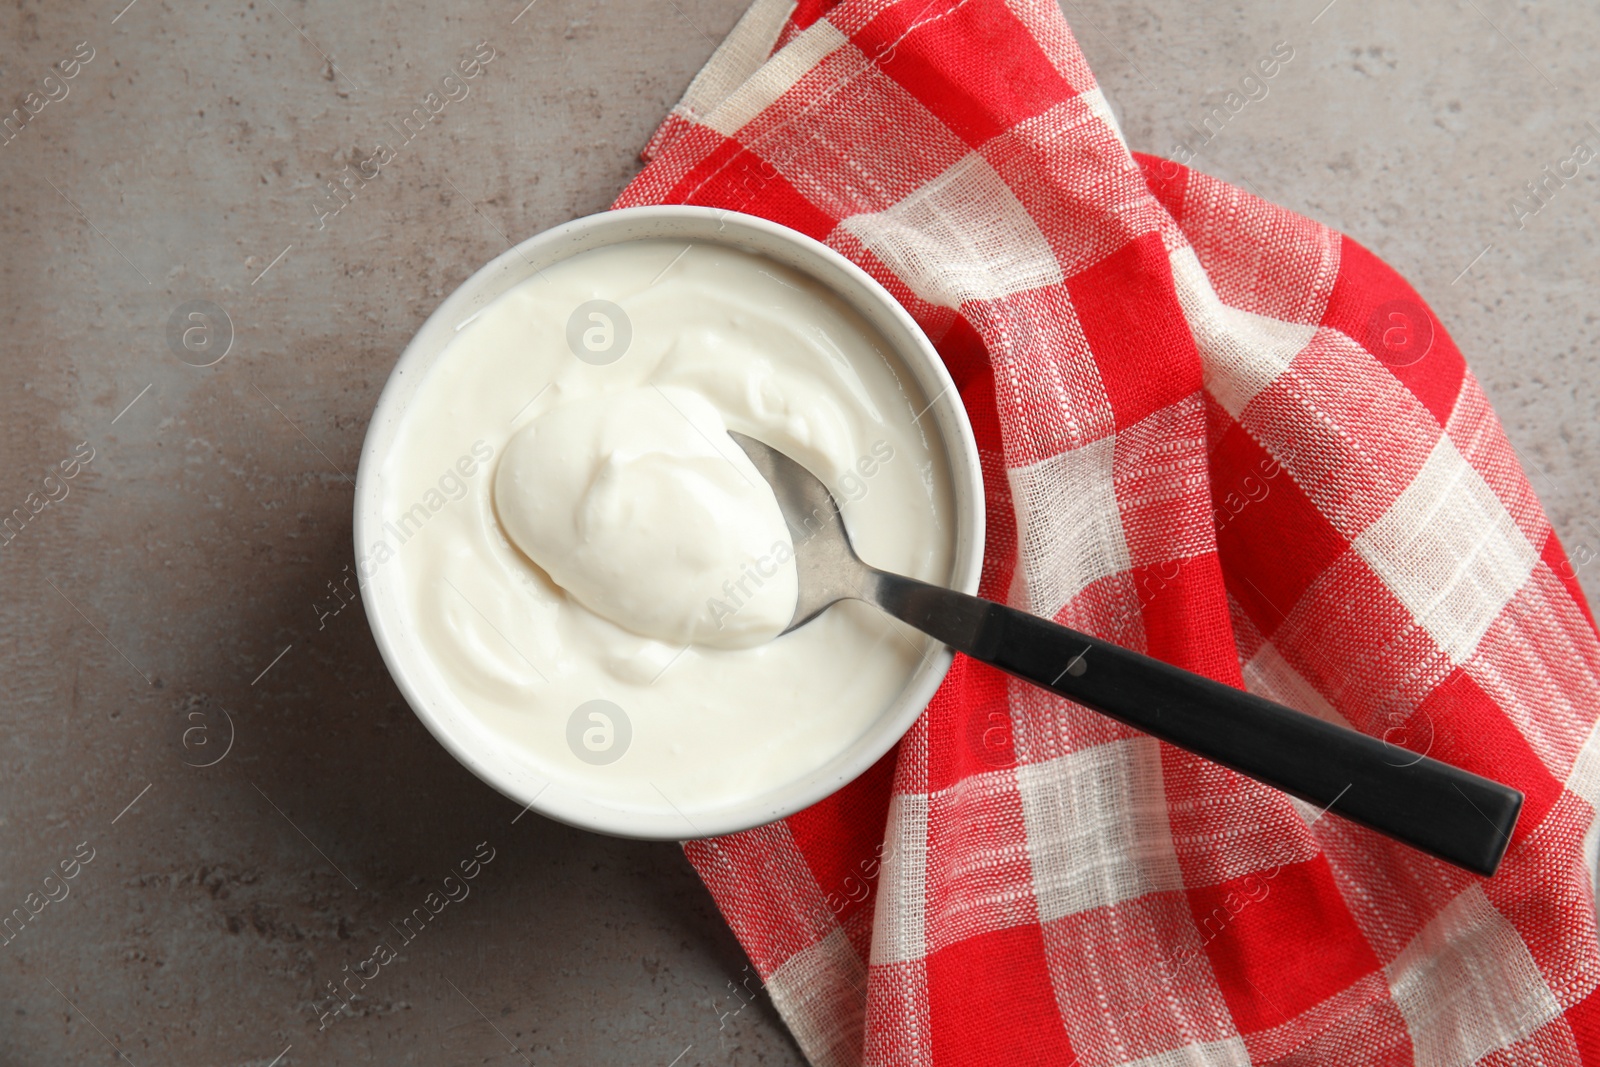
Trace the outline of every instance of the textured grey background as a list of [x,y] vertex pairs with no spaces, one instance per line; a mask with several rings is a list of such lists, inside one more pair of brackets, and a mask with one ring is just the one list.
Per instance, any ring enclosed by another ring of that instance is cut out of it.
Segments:
[[[0,556],[0,914],[18,906],[80,841],[96,849],[63,902],[49,905],[0,956],[0,1064],[82,1063],[278,1064],[792,1064],[800,1059],[764,997],[729,1018],[746,961],[676,847],[601,839],[526,816],[466,773],[423,731],[389,682],[357,606],[317,627],[316,605],[350,562],[350,485],[367,417],[396,354],[441,297],[511,241],[606,205],[636,169],[636,151],[740,12],[743,0],[339,5],[328,0],[19,2],[0,13],[0,89],[8,110],[82,40],[96,56],[16,139],[1,146],[0,514],[20,505],[80,440],[97,450],[92,464]],[[1065,9],[1135,148],[1167,153],[1277,41],[1290,42],[1295,58],[1203,151],[1196,165],[1351,233],[1405,273],[1435,308],[1482,379],[1570,551],[1593,553],[1600,449],[1593,389],[1600,161],[1587,166],[1519,230],[1509,200],[1583,140],[1600,149],[1584,94],[1596,83],[1598,12],[1589,5],[1433,0],[1397,8],[1370,0],[1303,0],[1254,9],[1216,0],[1180,5],[1066,1]],[[466,900],[450,906],[371,986],[359,1012],[319,1033],[311,1002],[483,840],[497,851]],[[325,179],[359,159],[480,39],[500,53],[480,78],[319,232],[313,208]],[[225,306],[237,333],[229,357],[207,370],[183,365],[165,344],[168,314],[191,298]]]

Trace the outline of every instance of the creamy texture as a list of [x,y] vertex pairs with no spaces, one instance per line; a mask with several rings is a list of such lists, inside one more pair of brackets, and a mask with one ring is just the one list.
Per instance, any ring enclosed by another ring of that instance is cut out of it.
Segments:
[[[635,633],[668,642],[730,648],[754,646],[777,636],[791,620],[798,596],[791,535],[770,487],[729,437],[718,411],[697,393],[670,386],[596,395],[547,411],[514,434],[500,461],[494,484],[495,509],[509,538],[563,589],[590,610]],[[765,580],[733,611],[726,586],[766,555]]]
[[[844,602],[782,637],[796,600],[792,545],[771,491],[726,431],[747,433],[795,457],[830,486],[859,553],[873,565],[938,582],[947,581],[955,542],[950,479],[941,449],[919,417],[928,404],[876,334],[848,306],[810,279],[766,259],[715,245],[636,241],[575,256],[514,287],[462,324],[409,403],[381,472],[385,540],[363,548],[376,565],[398,569],[408,642],[460,707],[453,715],[517,758],[532,779],[625,809],[686,815],[758,795],[814,772],[851,745],[894,700],[934,642],[859,602]],[[580,358],[573,337],[616,345],[604,359]],[[586,309],[603,300],[622,312],[597,320]]]

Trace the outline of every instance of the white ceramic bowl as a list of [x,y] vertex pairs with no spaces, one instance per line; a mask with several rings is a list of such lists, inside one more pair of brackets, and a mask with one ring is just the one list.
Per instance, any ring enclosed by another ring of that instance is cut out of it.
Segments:
[[[914,380],[905,384],[909,394],[921,393],[938,442],[944,445],[956,513],[953,563],[947,585],[974,593],[979,580],[984,532],[982,483],[974,437],[954,387],[936,351],[907,312],[871,277],[832,249],[787,227],[748,215],[700,207],[635,207],[576,219],[528,239],[476,272],[442,303],[407,346],[384,387],[366,436],[357,477],[354,524],[357,557],[381,533],[382,471],[409,403],[461,324],[507,290],[554,263],[592,249],[638,239],[660,238],[721,244],[765,256],[813,278],[847,302],[882,336]],[[910,728],[942,681],[954,656],[947,648],[925,659],[896,699],[855,742],[817,770],[732,806],[687,816],[624,809],[548,780],[507,745],[496,745],[487,729],[444,687],[439,674],[417,661],[422,647],[408,630],[398,567],[380,567],[360,580],[364,604],[377,644],[394,679],[417,716],[452,754],[482,779],[513,800],[551,818],[588,830],[636,838],[677,839],[727,833],[766,824],[817,802],[866,771]]]

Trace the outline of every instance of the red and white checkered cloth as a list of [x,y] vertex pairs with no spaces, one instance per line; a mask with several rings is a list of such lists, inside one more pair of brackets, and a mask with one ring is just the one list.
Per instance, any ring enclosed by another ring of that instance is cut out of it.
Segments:
[[1600,786],[1600,642],[1569,563],[1477,382],[1413,288],[1364,248],[1325,227],[1172,162],[1132,155],[1053,0],[757,0],[646,150],[652,160],[617,204],[693,203],[757,213],[823,240],[875,275],[912,312],[947,361],[975,428],[986,476],[988,539],[982,593],[1516,786],[1528,797],[1500,874],[1488,881],[1451,868],[962,657],[911,734],[872,771],[833,797],[778,824],[686,847],[806,1054],[815,1064],[1600,1064],[1600,964],[1592,880]]

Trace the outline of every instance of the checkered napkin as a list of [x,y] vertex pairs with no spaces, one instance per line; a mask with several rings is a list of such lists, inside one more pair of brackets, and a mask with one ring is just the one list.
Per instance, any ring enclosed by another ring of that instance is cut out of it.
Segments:
[[981,593],[1190,669],[1513,785],[1528,798],[1499,875],[1470,876],[960,656],[918,724],[886,759],[839,794],[778,824],[686,847],[808,1058],[822,1064],[1600,1064],[1600,970],[1592,876],[1600,786],[1600,643],[1574,573],[1478,384],[1415,290],[1367,250],[1334,231],[1172,162],[1132,154],[1053,0],[756,0],[649,145],[649,163],[617,204],[694,203],[764,215],[828,243],[878,278],[914,315],[947,362],[977,434],[986,487],[988,538]]

